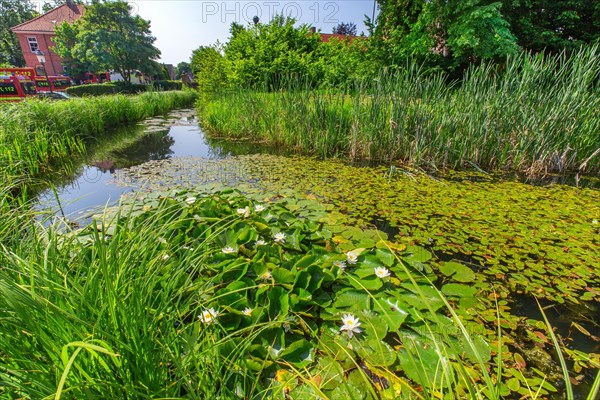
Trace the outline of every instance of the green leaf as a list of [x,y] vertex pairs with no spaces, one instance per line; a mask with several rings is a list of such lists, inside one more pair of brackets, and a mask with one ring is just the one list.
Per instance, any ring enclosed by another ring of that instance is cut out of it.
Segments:
[[370,296],[363,291],[347,290],[337,295],[333,305],[335,308],[339,308],[356,307],[360,309],[370,309]]
[[390,267],[392,266],[395,261],[395,258],[391,251],[387,249],[376,249],[375,254],[378,260],[382,262],[385,266]]
[[357,354],[367,362],[370,366],[385,368],[383,367],[388,367],[394,364],[396,360],[396,352],[386,343],[381,340],[371,339],[364,341],[359,341],[356,347]]
[[298,368],[304,368],[308,366],[313,360],[313,354],[312,356],[313,349],[312,345],[309,341],[304,339],[301,339],[294,342],[281,351],[278,356],[279,359],[282,359],[292,364]]
[[477,291],[477,287],[473,286],[469,286],[461,284],[450,283],[445,285],[441,288],[442,294],[443,292],[446,296],[465,297],[473,297]]
[[474,281],[476,277],[475,273],[471,269],[464,265],[456,262],[451,261],[441,264],[439,268],[441,272],[447,276],[451,276],[454,280],[465,283]]
[[273,320],[277,318],[281,319],[285,317],[288,313],[289,309],[289,295],[283,288],[279,286],[275,286],[269,290],[268,294],[269,304],[268,309],[269,317]]

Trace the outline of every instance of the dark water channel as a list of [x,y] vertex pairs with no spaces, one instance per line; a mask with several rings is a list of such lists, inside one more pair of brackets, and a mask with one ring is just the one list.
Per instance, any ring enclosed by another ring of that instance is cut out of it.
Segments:
[[[124,128],[111,134],[110,138],[91,146],[90,153],[72,167],[73,174],[56,179],[54,183],[56,190],[48,189],[39,194],[39,209],[66,216],[70,220],[85,222],[103,207],[117,203],[121,195],[138,189],[136,185],[127,183],[127,172],[131,167],[142,166],[153,173],[160,174],[160,164],[152,161],[185,159],[219,160],[238,155],[262,153],[282,153],[275,149],[242,142],[215,140],[207,138],[199,127],[194,110],[180,110],[161,118],[155,118],[136,125]],[[565,305],[554,305],[542,304],[552,324],[571,347],[586,352],[600,352],[597,341],[573,328],[573,321],[588,330],[594,338],[600,337],[598,310],[575,308]],[[526,295],[515,295],[511,304],[511,312],[520,317],[542,320],[541,314],[534,300]],[[384,220],[375,220],[371,223],[392,237],[398,234],[398,229]],[[482,266],[465,255],[464,259],[454,253],[451,258],[479,271]],[[444,261],[451,256],[436,253],[437,258]],[[182,161],[182,175],[186,174],[186,164]],[[589,375],[579,391],[593,378]],[[595,186],[596,180],[589,185]]]

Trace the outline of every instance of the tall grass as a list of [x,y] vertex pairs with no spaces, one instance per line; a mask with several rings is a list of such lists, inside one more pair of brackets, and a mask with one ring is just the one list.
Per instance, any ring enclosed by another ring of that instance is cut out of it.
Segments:
[[0,182],[12,182],[18,186],[22,181],[41,177],[52,169],[59,168],[72,157],[85,151],[86,144],[98,137],[106,135],[108,130],[117,126],[133,122],[155,115],[162,114],[174,108],[189,106],[195,100],[195,93],[188,91],[175,91],[171,92],[150,92],[135,96],[116,95],[59,102],[40,101],[36,100],[0,106]]
[[211,134],[268,142],[297,149],[324,157],[336,156],[387,161],[400,161],[433,168],[454,168],[473,167],[522,171],[533,173],[544,171],[559,171],[600,172],[600,46],[592,46],[569,55],[562,54],[554,56],[524,54],[507,59],[503,66],[484,64],[470,68],[460,83],[448,83],[443,75],[426,75],[420,67],[413,65],[391,71],[384,71],[369,80],[356,81],[353,91],[316,91],[308,89],[301,80],[289,83],[284,91],[235,90],[217,94],[198,103],[203,125]]
[[[218,332],[197,330],[187,323],[197,317],[203,281],[192,279],[204,269],[202,251],[191,253],[182,261],[187,267],[165,260],[166,250],[154,245],[172,224],[181,222],[174,219],[171,210],[166,210],[154,220],[130,230],[125,228],[112,231],[108,241],[107,229],[91,234],[87,245],[56,228],[47,229],[39,225],[30,225],[19,244],[1,250],[0,287],[0,355],[3,361],[0,367],[0,397],[5,399],[20,398],[103,398],[216,398],[216,393],[233,398],[233,387],[214,385],[216,375],[226,383],[228,374],[223,375],[223,362],[212,345],[219,340]],[[183,320],[189,328],[183,329]]]

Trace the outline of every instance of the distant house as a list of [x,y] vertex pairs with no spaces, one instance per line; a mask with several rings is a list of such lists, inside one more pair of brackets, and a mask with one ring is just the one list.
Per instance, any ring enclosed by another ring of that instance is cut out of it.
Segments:
[[176,72],[175,67],[171,64],[164,64],[166,70],[170,80],[175,80],[176,78]]
[[60,24],[66,21],[70,24],[82,17],[84,12],[84,6],[80,5],[74,4],[72,0],[67,0],[66,3],[38,17],[20,24],[10,29],[18,36],[22,53],[26,63],[27,67],[40,69],[39,63],[35,52],[40,49],[44,54],[46,58],[45,64],[48,75],[60,75],[64,73],[63,60],[51,48],[55,46],[54,39],[55,35],[54,30],[55,26]]
[[[319,35],[321,42],[328,42],[337,40],[338,41],[343,41],[347,40],[350,44],[351,43],[356,39],[361,38],[361,36],[348,35],[340,34],[331,34],[323,33],[319,32]],[[317,33],[315,27],[311,27],[309,31],[313,34]]]

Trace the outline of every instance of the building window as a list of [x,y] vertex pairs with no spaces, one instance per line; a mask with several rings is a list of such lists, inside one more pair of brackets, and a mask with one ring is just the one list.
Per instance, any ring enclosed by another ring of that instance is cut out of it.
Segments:
[[36,52],[39,50],[38,42],[36,37],[28,37],[28,42],[31,52],[35,53]]

